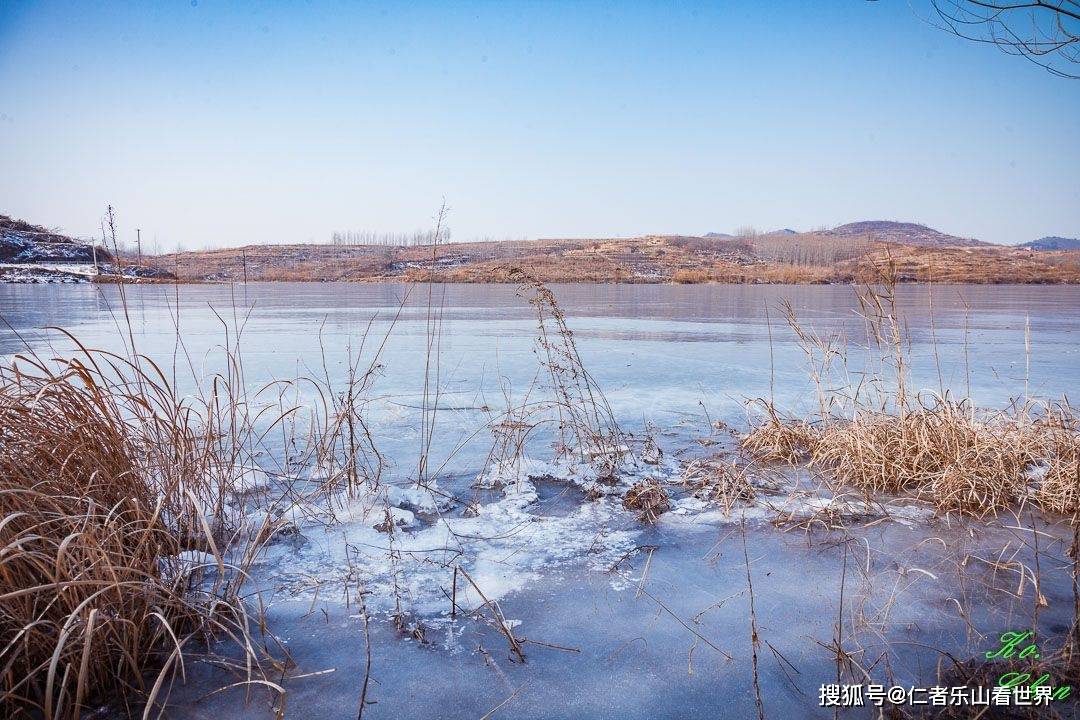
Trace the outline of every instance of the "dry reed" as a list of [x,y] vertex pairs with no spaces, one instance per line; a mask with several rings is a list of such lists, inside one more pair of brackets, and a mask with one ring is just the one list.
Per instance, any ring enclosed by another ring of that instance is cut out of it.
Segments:
[[684,486],[696,497],[719,504],[726,512],[730,512],[737,503],[752,501],[757,493],[750,481],[749,473],[746,467],[741,467],[734,462],[715,457],[689,461],[684,465],[682,474]]
[[753,427],[740,441],[740,447],[758,460],[794,464],[809,458],[817,444],[818,432],[815,427],[805,421],[783,418],[779,415],[771,403],[761,401],[765,409],[767,417],[765,421]]
[[979,513],[1008,506],[1023,494],[1026,469],[1037,460],[1036,425],[1007,414],[975,414],[966,405],[935,399],[934,403],[912,409],[901,417],[883,413],[859,412],[851,421],[830,424],[821,432],[812,461],[844,484],[864,490],[892,492],[911,490],[925,492],[940,509]]
[[541,371],[547,378],[552,399],[546,405],[554,410],[557,425],[559,454],[565,456],[576,455],[578,460],[597,469],[601,477],[614,475],[628,451],[624,437],[606,397],[583,363],[572,331],[567,324],[565,316],[553,293],[546,285],[519,268],[509,268],[508,275],[519,283],[518,294],[535,309],[537,324],[536,350]]
[[869,373],[857,387],[826,391],[824,381],[837,361],[847,372],[847,351],[801,328],[790,305],[784,306],[788,322],[807,355],[821,405],[815,423],[783,418],[769,400],[758,400],[766,417],[743,438],[741,447],[755,458],[792,464],[803,462],[822,472],[828,481],[864,492],[913,493],[943,511],[981,515],[995,513],[1033,496],[1045,510],[1070,514],[1080,508],[1080,435],[1074,414],[1067,404],[1014,403],[1008,410],[994,411],[976,408],[967,400],[953,400],[945,393],[913,393],[909,388],[909,343],[906,326],[896,305],[897,264],[890,259],[877,270],[878,285],[867,286],[858,296],[867,335]]
[[1041,431],[1043,461],[1037,465],[1033,474],[1037,477],[1041,472],[1036,491],[1036,498],[1042,508],[1064,514],[1074,514],[1080,511],[1080,434],[1077,419],[1068,406],[1056,406],[1049,409],[1039,426]]
[[[227,488],[213,481],[208,466],[218,459],[162,376],[146,360],[139,364],[103,353],[84,352],[82,357],[53,366],[34,358],[22,358],[0,374],[0,622],[0,706],[7,717],[76,718],[117,696],[150,707],[165,697],[189,647],[213,635],[229,635],[248,657],[248,682],[259,672],[258,656],[250,637],[251,621],[236,591],[244,569],[225,562],[230,539],[215,513]],[[205,570],[213,581],[200,582]]]

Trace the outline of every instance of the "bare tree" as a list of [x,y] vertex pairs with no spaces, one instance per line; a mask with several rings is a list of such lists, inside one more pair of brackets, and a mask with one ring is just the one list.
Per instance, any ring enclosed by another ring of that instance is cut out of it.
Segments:
[[440,226],[439,230],[420,230],[410,233],[398,233],[390,232],[384,233],[369,231],[336,231],[331,233],[330,240],[331,245],[366,245],[389,246],[425,246],[449,242],[451,235],[450,227]]
[[930,0],[939,21],[936,25],[965,39],[995,45],[1008,54],[1024,57],[1060,77],[1080,79],[1080,0]]

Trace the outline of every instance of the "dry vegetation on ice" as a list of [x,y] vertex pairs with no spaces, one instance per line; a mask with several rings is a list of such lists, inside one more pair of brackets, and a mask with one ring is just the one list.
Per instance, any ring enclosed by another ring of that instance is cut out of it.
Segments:
[[[536,312],[537,383],[490,422],[491,451],[474,484],[499,498],[479,506],[446,490],[428,456],[438,425],[440,308],[428,303],[428,354],[417,464],[407,478],[388,479],[365,412],[379,368],[378,338],[366,338],[369,354],[350,355],[346,379],[335,386],[327,374],[270,383],[250,396],[236,333],[227,338],[228,368],[205,382],[200,396],[179,398],[162,370],[137,352],[132,337],[125,357],[88,349],[70,360],[47,361],[29,352],[0,375],[0,503],[0,705],[8,716],[77,718],[108,702],[137,714],[162,704],[192,658],[210,656],[214,637],[231,649],[213,657],[240,684],[269,690],[273,712],[284,716],[291,661],[274,640],[257,601],[240,592],[251,570],[276,543],[316,527],[353,523],[385,543],[385,555],[361,558],[347,546],[332,547],[321,558],[333,568],[334,587],[305,585],[306,594],[342,593],[368,623],[369,613],[384,613],[403,636],[425,642],[424,592],[441,588],[430,573],[453,578],[449,598],[451,612],[487,624],[504,637],[511,656],[524,663],[528,643],[504,616],[498,601],[561,556],[588,553],[613,570],[648,548],[610,531],[598,556],[590,529],[610,521],[620,506],[646,524],[673,518],[770,518],[778,526],[837,531],[863,518],[888,519],[890,498],[902,497],[894,516],[918,521],[920,504],[947,513],[982,516],[1035,504],[1048,513],[1075,514],[1080,510],[1080,442],[1075,418],[1067,404],[1022,404],[994,413],[948,397],[908,391],[905,339],[891,291],[900,270],[895,262],[860,296],[878,376],[857,392],[831,390],[830,373],[847,362],[846,349],[800,325],[793,309],[786,308],[789,323],[805,349],[819,391],[820,413],[812,418],[788,418],[766,398],[755,403],[761,419],[731,447],[681,462],[665,456],[651,437],[632,438],[621,430],[600,388],[581,362],[575,340],[553,294],[541,281],[517,270],[510,277]],[[570,517],[550,522],[532,544],[514,545],[523,558],[514,577],[487,572],[492,548],[503,552],[513,529],[536,520],[526,512],[541,478],[580,486],[584,504]],[[269,466],[261,451],[269,434],[284,434],[288,455]],[[545,433],[552,438],[552,457],[542,461],[527,456],[528,438]],[[746,558],[756,689],[758,641],[750,560]],[[290,400],[299,385],[317,388],[313,404]],[[806,471],[815,485],[809,498],[791,477]],[[837,669],[852,662],[836,639]],[[428,553],[433,540],[444,543],[438,554]]]
[[859,296],[870,345],[867,364],[882,373],[855,390],[829,381],[847,373],[848,358],[846,344],[803,327],[790,306],[782,308],[811,365],[810,373],[817,385],[819,413],[813,418],[783,418],[769,398],[755,401],[762,419],[741,441],[742,448],[759,459],[793,464],[805,463],[827,483],[867,493],[910,493],[913,497],[930,502],[940,511],[987,515],[1033,500],[1046,511],[1067,514],[1080,512],[1080,424],[1068,402],[1037,402],[1022,397],[1005,410],[980,409],[965,399],[954,399],[946,390],[912,392],[908,389],[910,368],[903,322],[895,301],[896,264],[880,267],[880,284],[866,287]]

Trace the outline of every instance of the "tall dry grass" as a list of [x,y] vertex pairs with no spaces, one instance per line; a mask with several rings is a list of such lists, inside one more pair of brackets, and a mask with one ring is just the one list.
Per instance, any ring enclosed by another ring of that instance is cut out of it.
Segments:
[[1069,405],[1055,405],[1050,407],[1040,421],[1040,452],[1042,459],[1035,470],[1040,476],[1036,492],[1036,499],[1042,507],[1053,512],[1068,514],[1080,512],[1080,423]]
[[899,416],[878,412],[859,412],[850,421],[830,423],[820,434],[811,456],[812,463],[843,484],[863,491],[886,492],[912,491],[924,495],[940,509],[981,514],[1006,508],[1026,495],[1028,470],[1044,459],[1043,425],[1023,414],[975,412],[967,405],[935,398]]
[[583,363],[572,331],[566,322],[566,318],[553,293],[544,283],[519,268],[510,268],[508,275],[519,283],[518,294],[535,309],[537,326],[536,348],[541,372],[547,376],[552,399],[549,405],[554,408],[557,418],[558,448],[560,455],[576,454],[581,462],[593,465],[604,475],[613,474],[627,450],[622,431],[604,394]]
[[149,710],[166,696],[175,674],[183,672],[184,655],[210,636],[229,636],[247,659],[246,682],[270,682],[259,675],[259,653],[252,638],[253,621],[237,592],[245,569],[226,560],[233,541],[216,510],[225,504],[221,458],[158,369],[144,359],[138,362],[84,349],[80,357],[56,364],[25,355],[0,373],[0,618],[0,709],[9,717],[77,718],[117,696]]
[[1047,512],[1080,513],[1080,435],[1076,416],[1067,403],[1037,403],[1025,399],[999,411],[978,408],[968,399],[954,399],[945,392],[913,391],[910,385],[910,350],[907,329],[896,302],[895,289],[900,270],[894,261],[876,267],[877,282],[859,292],[860,313],[865,323],[867,356],[859,385],[853,389],[835,381],[849,375],[846,345],[834,338],[823,339],[801,325],[790,306],[784,307],[788,323],[806,354],[819,399],[819,412],[813,421],[782,416],[771,400],[757,399],[761,418],[741,441],[742,449],[761,460],[794,464],[804,462],[832,485],[865,492],[910,493],[927,500],[941,511],[981,515],[998,512],[1033,498]]
[[[86,348],[67,335],[77,350],[70,360],[46,360],[29,352],[0,370],[0,716],[76,719],[105,706],[150,718],[164,706],[171,688],[194,659],[209,659],[233,672],[236,685],[268,688],[277,714],[284,713],[283,665],[270,654],[260,604],[247,602],[242,591],[251,562],[297,518],[333,521],[337,505],[362,493],[374,498],[383,467],[364,414],[385,337],[363,366],[364,346],[352,352],[343,382],[332,382],[324,355],[322,375],[272,382],[253,391],[245,378],[240,343],[244,321],[225,322],[224,367],[183,397],[157,365],[135,351],[133,335],[126,336],[124,355]],[[276,460],[260,459],[273,441],[286,451]],[[178,331],[178,354],[187,357]],[[224,654],[211,651],[223,640]]]

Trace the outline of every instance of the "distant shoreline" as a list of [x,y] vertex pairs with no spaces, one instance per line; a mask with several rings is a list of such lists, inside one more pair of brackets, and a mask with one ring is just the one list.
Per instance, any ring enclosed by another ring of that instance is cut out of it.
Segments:
[[[1050,236],[1023,246],[996,245],[944,233],[920,224],[889,221],[859,221],[828,230],[757,232],[747,227],[739,236],[711,233],[704,236],[648,235],[631,238],[578,238],[431,243],[435,235],[385,239],[345,235],[328,244],[268,244],[157,255],[144,254],[142,244],[127,247],[79,241],[32,224],[0,215],[0,283],[150,282],[223,283],[269,281],[514,283],[513,269],[525,269],[532,278],[547,283],[708,284],[863,284],[884,279],[895,283],[1080,284],[1080,248],[1072,247],[1078,241]],[[346,244],[342,239],[368,241]]]
[[459,243],[406,247],[362,245],[264,245],[167,255],[146,260],[148,265],[183,282],[295,281],[512,283],[511,268],[522,268],[544,283],[717,284],[864,284],[888,275],[897,283],[917,282],[995,284],[1080,284],[1080,250],[1047,251],[1001,246],[933,246],[879,242],[869,239],[817,234],[803,234],[780,238],[771,237],[722,239],[675,236],[651,236],[630,239],[525,241],[508,243]]

